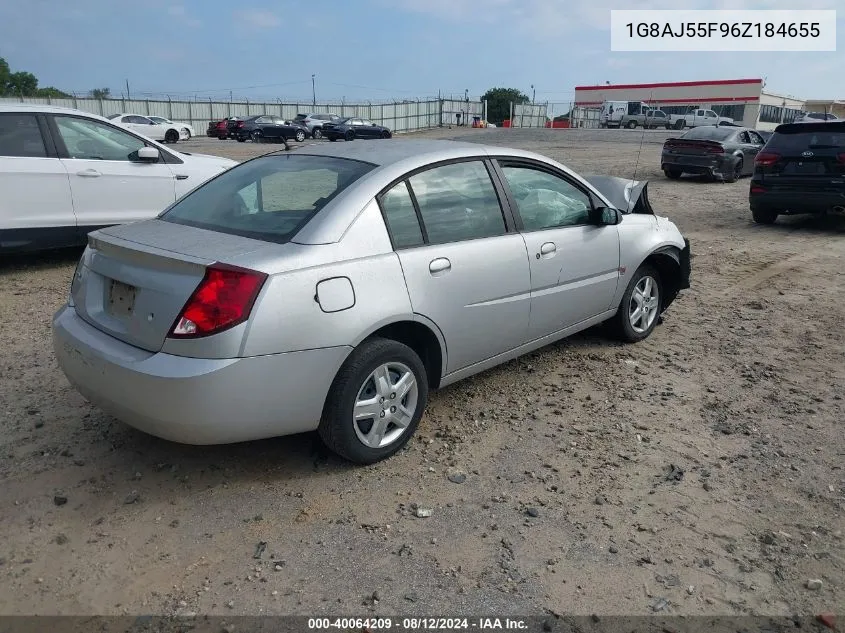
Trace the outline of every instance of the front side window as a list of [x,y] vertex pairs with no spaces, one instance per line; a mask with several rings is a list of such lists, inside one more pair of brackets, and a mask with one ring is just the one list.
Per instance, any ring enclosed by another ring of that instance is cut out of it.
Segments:
[[406,181],[402,181],[396,185],[383,195],[380,201],[389,230],[393,239],[395,248],[404,248],[422,245],[424,240],[414,206]]
[[480,161],[467,161],[433,168],[412,176],[409,182],[418,203],[421,216],[431,245],[494,236],[505,234],[506,229],[499,199],[484,163]]
[[131,161],[130,155],[147,145],[142,140],[124,131],[101,122],[87,119],[68,116],[54,116],[59,135],[64,143],[68,153],[69,158],[77,159],[123,161]]
[[0,114],[0,156],[23,157],[47,157],[46,148],[35,115],[27,114]]
[[535,168],[523,166],[505,166],[502,171],[517,203],[518,211],[526,231],[530,231],[588,224],[591,201],[587,194],[566,180],[556,175]]
[[160,216],[165,221],[268,241],[282,243],[288,241],[319,211],[343,190],[375,167],[371,163],[325,156],[291,155],[267,155],[232,168],[193,191]]

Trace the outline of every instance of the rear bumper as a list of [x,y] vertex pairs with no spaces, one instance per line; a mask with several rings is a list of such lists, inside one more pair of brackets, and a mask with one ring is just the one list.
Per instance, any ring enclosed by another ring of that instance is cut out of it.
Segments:
[[749,193],[749,199],[750,207],[755,210],[772,211],[785,214],[793,213],[802,214],[824,213],[836,207],[845,207],[845,189],[841,192],[818,192],[806,191],[798,192],[768,191],[764,193]]
[[663,171],[672,170],[680,171],[684,173],[704,175],[726,175],[732,172],[736,159],[731,155],[713,158],[701,157],[669,156],[664,155],[661,160],[661,168]]
[[94,405],[139,430],[168,440],[189,444],[223,444],[310,431],[318,426],[326,395],[337,371],[351,350],[347,346],[233,359],[200,359],[148,352],[124,343],[96,329],[80,318],[73,307],[65,306],[53,317],[53,345],[59,366],[76,389]]

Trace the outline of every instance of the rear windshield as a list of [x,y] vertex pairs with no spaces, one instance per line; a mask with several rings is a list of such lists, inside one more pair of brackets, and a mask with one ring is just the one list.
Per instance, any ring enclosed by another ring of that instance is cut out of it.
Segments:
[[333,157],[286,154],[261,157],[235,167],[206,183],[179,201],[159,217],[165,221],[268,241],[283,243],[288,241],[321,209],[343,190],[375,167],[370,163]]
[[727,139],[735,133],[736,129],[732,129],[713,126],[700,126],[692,129],[682,136],[683,139],[704,140],[715,140],[719,141]]
[[822,124],[804,124],[781,129],[775,132],[767,142],[767,149],[774,149],[784,152],[802,151],[816,149],[832,149],[845,150],[845,127]]

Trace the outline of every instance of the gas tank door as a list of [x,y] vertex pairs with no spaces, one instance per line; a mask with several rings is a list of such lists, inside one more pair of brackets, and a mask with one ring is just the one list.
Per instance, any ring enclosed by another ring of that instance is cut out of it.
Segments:
[[349,278],[345,277],[337,277],[323,280],[317,284],[315,298],[323,312],[330,313],[338,312],[352,308],[355,304],[355,295],[353,286]]

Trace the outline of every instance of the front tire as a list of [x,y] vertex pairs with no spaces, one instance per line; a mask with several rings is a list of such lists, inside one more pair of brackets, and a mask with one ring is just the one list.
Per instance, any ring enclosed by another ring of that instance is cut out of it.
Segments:
[[674,129],[678,130],[682,130],[683,129],[685,125],[685,121],[683,120],[678,120],[674,125]]
[[186,129],[188,128],[183,128],[182,131],[184,133],[186,142],[187,141],[190,140],[192,136],[190,130]]
[[640,341],[648,337],[657,325],[662,305],[662,284],[658,272],[651,265],[645,264],[637,269],[631,279],[624,293],[618,310],[611,322],[612,329],[618,338],[625,342],[631,343]]
[[637,126],[637,122],[633,120],[628,122],[626,127],[629,129],[635,129]]
[[179,140],[179,132],[174,129],[169,129],[165,135],[164,142],[170,144],[176,144]]
[[736,182],[741,176],[743,168],[743,160],[741,157],[733,167],[731,173],[725,178],[725,182],[730,183]]
[[297,130],[295,134],[295,140],[300,143],[304,142],[306,138],[306,133],[302,130]]
[[383,139],[390,139],[392,135],[390,131],[386,130],[382,132],[381,137]]
[[779,214],[775,211],[768,209],[756,209],[752,208],[752,217],[755,223],[759,224],[768,225],[774,224]]
[[682,174],[682,171],[674,169],[665,169],[664,174],[670,179],[676,180],[680,178]]
[[355,133],[351,130],[350,130],[346,132],[344,137],[345,141],[350,141],[354,140],[355,136]]
[[311,134],[313,139],[318,140],[322,138],[322,133],[321,128],[317,127],[316,127],[312,130],[312,134]]
[[428,385],[425,367],[417,354],[409,347],[392,339],[372,338],[355,349],[339,370],[328,393],[318,431],[326,446],[341,457],[358,464],[371,464],[387,458],[399,451],[415,432],[427,404]]

